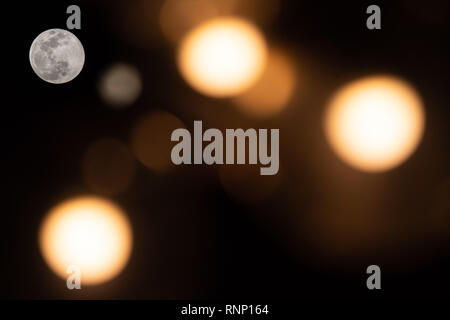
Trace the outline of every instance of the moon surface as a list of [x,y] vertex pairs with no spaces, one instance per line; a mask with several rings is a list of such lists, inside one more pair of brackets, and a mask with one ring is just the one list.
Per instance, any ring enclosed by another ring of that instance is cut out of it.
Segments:
[[50,29],[41,33],[33,42],[30,49],[29,56],[31,65],[36,74],[42,79],[50,83],[56,84],[60,84],[68,82],[74,79],[81,71],[83,67],[85,59],[85,55],[83,47],[78,38],[72,33],[66,30],[60,29]]

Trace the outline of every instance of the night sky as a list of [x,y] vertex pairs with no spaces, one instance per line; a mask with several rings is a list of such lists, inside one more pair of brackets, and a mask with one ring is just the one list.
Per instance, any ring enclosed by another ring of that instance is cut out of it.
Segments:
[[[118,1],[36,2],[7,4],[3,12],[4,47],[2,117],[3,206],[1,224],[1,298],[8,299],[207,299],[253,298],[446,296],[450,282],[450,220],[449,113],[450,89],[449,3],[445,1],[281,1],[271,17],[255,21],[269,42],[283,47],[295,62],[298,80],[293,98],[282,113],[266,119],[255,119],[242,114],[226,99],[210,98],[196,92],[183,80],[177,69],[174,45],[159,30],[158,10],[163,0],[151,1]],[[82,160],[86,149],[97,139],[114,138],[129,146],[133,128],[139,119],[155,109],[171,113],[192,130],[194,120],[202,120],[205,128],[280,128],[280,174],[264,180],[279,179],[276,191],[249,201],[238,196],[241,188],[248,191],[263,183],[264,176],[253,175],[252,183],[232,181],[231,189],[220,182],[219,166],[196,165],[174,167],[163,173],[148,169],[136,160],[134,180],[124,192],[109,196],[92,189],[83,181]],[[367,173],[353,169],[338,159],[326,143],[321,122],[324,109],[333,92],[347,82],[362,76],[381,73],[394,74],[408,81],[420,94],[426,111],[426,127],[421,143],[411,157],[398,167],[383,173]],[[69,291],[62,280],[48,268],[40,253],[37,239],[40,223],[47,212],[59,202],[80,195],[104,196],[123,207],[134,229],[134,246],[129,263],[119,276],[104,284]],[[82,11],[81,30],[72,30],[84,46],[86,61],[80,76],[67,84],[53,85],[40,80],[31,68],[28,55],[31,43],[38,34],[50,28],[66,28],[66,7],[77,3]],[[97,91],[98,80],[103,71],[118,60],[134,65],[142,75],[143,92],[130,107],[113,110],[103,102]],[[366,267],[372,264],[380,265],[382,274],[382,291],[369,291],[366,286]],[[366,29],[366,7],[374,2],[382,8],[382,30]],[[310,217],[318,210],[325,213],[328,223]]]

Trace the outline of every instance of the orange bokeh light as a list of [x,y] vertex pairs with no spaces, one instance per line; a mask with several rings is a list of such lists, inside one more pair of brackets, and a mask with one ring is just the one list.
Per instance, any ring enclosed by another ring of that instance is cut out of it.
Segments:
[[250,23],[242,19],[234,17],[225,17],[210,20],[200,25],[186,35],[181,44],[178,56],[178,66],[183,77],[193,88],[203,94],[216,97],[228,97],[238,95],[252,86],[258,79],[264,70],[266,62],[267,50],[264,38],[258,29]]
[[350,165],[363,171],[376,172],[388,170],[401,164],[413,153],[420,141],[424,131],[425,117],[421,99],[413,88],[402,80],[391,76],[372,76],[355,81],[340,89],[333,97],[327,110],[324,121],[326,137],[332,148],[340,158]]
[[97,284],[105,282],[117,276],[127,264],[132,250],[132,231],[128,220],[122,210],[110,201],[96,197],[80,197],[65,201],[52,209],[45,218],[41,226],[39,236],[39,243],[42,255],[49,266],[57,275],[63,278],[68,278],[67,267],[73,265],[79,267],[81,271],[81,284]]
[[293,64],[286,54],[281,51],[273,48],[269,53],[269,55],[266,67],[262,75],[255,84],[248,90],[234,99],[235,103],[241,111],[255,117],[265,117],[272,116],[282,111],[288,103],[294,92],[296,83],[296,76]]

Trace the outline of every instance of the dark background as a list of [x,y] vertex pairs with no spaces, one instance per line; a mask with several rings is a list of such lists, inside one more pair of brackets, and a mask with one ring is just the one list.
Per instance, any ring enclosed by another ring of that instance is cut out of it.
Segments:
[[[361,297],[442,296],[448,295],[450,258],[449,169],[448,139],[449,135],[449,6],[447,1],[281,1],[278,14],[272,22],[261,27],[269,40],[286,46],[304,71],[303,88],[285,113],[272,119],[261,121],[246,118],[231,110],[228,101],[203,97],[188,87],[176,71],[174,49],[159,35],[143,44],[132,41],[134,36],[123,8],[134,5],[133,1],[36,2],[9,4],[3,11],[4,50],[2,115],[3,209],[1,215],[1,297],[9,299],[112,298],[129,299],[231,298]],[[65,288],[65,282],[52,273],[43,260],[38,249],[37,234],[41,219],[52,206],[66,198],[84,194],[95,194],[84,185],[80,172],[80,161],[87,146],[97,138],[112,137],[128,143],[131,128],[139,117],[154,109],[170,111],[190,126],[198,116],[195,109],[208,105],[209,120],[204,119],[204,127],[228,127],[280,128],[280,158],[283,174],[282,188],[274,195],[251,205],[243,203],[225,191],[217,177],[217,167],[185,166],[164,175],[153,172],[138,164],[136,180],[127,191],[112,198],[126,210],[134,229],[135,243],[129,264],[117,278],[103,285],[70,291]],[[408,80],[421,93],[426,109],[426,130],[421,144],[409,160],[395,170],[375,175],[358,172],[341,163],[330,151],[324,139],[320,121],[324,106],[332,92],[342,84],[362,75],[382,72],[396,74]],[[83,44],[86,54],[86,63],[80,75],[68,84],[56,86],[40,80],[31,69],[28,58],[29,47],[38,33],[51,28],[66,28],[66,7],[71,4],[79,4],[82,11],[82,29],[73,31]],[[323,205],[337,212],[353,210],[357,215],[361,210],[394,218],[389,226],[381,227],[376,239],[354,236],[345,245],[346,250],[336,251],[327,229],[317,229],[312,225],[295,223],[312,207]],[[144,88],[140,99],[128,109],[112,110],[103,104],[96,90],[97,79],[104,68],[118,60],[131,62],[142,72]],[[365,269],[370,264],[379,264],[382,271],[382,291],[367,291]],[[377,3],[382,9],[382,30],[370,31],[366,28],[366,7]],[[427,225],[437,197],[439,233]],[[330,197],[339,198],[340,208],[334,208]],[[157,22],[148,19],[148,29],[158,28]],[[325,245],[316,245],[322,231]],[[229,115],[227,123],[219,122],[222,114]]]

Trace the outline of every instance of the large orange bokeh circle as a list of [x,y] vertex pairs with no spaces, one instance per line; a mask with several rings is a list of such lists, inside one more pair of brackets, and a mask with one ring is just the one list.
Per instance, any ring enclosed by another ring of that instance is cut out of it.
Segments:
[[130,223],[121,209],[109,200],[97,197],[79,197],[62,202],[53,208],[43,220],[39,234],[39,243],[42,255],[50,268],[60,277],[68,278],[67,268],[72,265],[80,267],[82,284],[97,284],[105,282],[117,276],[127,264],[132,250],[132,231]]
[[256,82],[263,72],[266,64],[267,50],[265,39],[257,27],[243,19],[234,17],[223,17],[210,20],[198,26],[188,33],[182,41],[178,53],[178,67],[184,79],[195,89],[205,95],[217,97],[229,97],[237,95],[248,89]]
[[425,123],[425,115],[421,99],[415,90],[404,81],[395,77],[382,75],[369,77],[354,81],[340,89],[332,98],[326,112],[324,121],[326,137],[331,147],[342,160],[351,166],[363,171],[378,172],[389,170],[403,163],[416,149],[423,135]]

